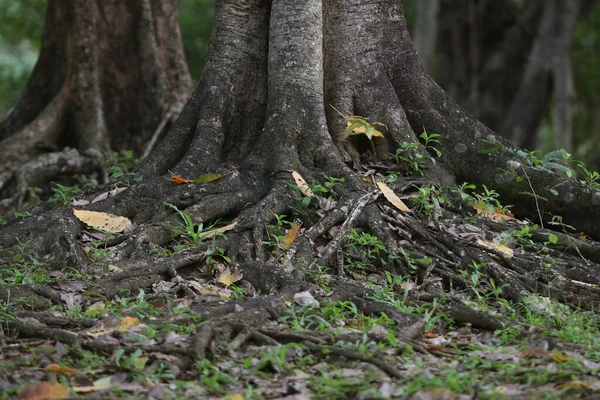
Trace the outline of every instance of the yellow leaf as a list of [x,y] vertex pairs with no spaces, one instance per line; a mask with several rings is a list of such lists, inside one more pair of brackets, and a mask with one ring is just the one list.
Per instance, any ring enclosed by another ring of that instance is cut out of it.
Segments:
[[229,267],[225,267],[221,272],[217,280],[217,282],[222,284],[226,286],[229,286],[234,283],[242,279],[243,275],[238,271],[236,270],[232,271]]
[[64,399],[69,397],[69,388],[61,383],[55,382],[39,382],[25,388],[18,394],[17,398],[21,400],[41,400],[46,399],[50,400],[59,399]]
[[125,317],[120,321],[116,327],[116,330],[121,331],[126,331],[140,324],[140,320],[138,318],[132,317]]
[[233,229],[237,225],[238,221],[234,221],[234,222],[228,225],[218,228],[213,229],[202,233],[198,235],[199,240],[203,240],[217,235],[218,234],[226,232]]
[[309,197],[313,197],[315,195],[314,194],[302,176],[298,172],[294,171],[292,171],[292,175],[301,193],[305,196]]
[[87,225],[101,230],[107,232],[111,232],[115,233],[122,232],[128,226],[133,223],[128,218],[114,215],[108,213],[84,210],[73,209],[74,216]]
[[244,396],[242,394],[236,393],[234,394],[228,395],[217,400],[244,400]]
[[201,175],[195,179],[194,179],[193,183],[196,184],[200,184],[212,182],[218,180],[222,177],[220,174],[214,173],[208,173]]
[[386,199],[399,210],[405,212],[410,212],[410,210],[400,198],[383,182],[377,181],[376,183],[378,187]]
[[512,249],[502,244],[498,243],[494,243],[482,240],[483,239],[477,239],[477,243],[485,247],[492,249],[494,249],[503,253],[509,257],[510,258],[512,258],[514,253]]
[[561,352],[556,352],[551,355],[553,360],[561,363],[569,361],[569,358],[566,356]]

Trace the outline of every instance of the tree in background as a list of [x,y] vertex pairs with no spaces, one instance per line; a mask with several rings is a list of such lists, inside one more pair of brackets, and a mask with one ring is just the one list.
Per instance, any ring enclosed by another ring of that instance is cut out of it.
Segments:
[[[437,60],[431,67],[434,74],[454,98],[471,113],[504,136],[514,141],[516,145],[532,149],[541,145],[537,132],[545,119],[553,131],[550,148],[563,148],[570,152],[578,150],[578,156],[586,156],[586,140],[592,124],[582,125],[583,120],[592,121],[596,103],[584,92],[598,79],[596,71],[598,48],[595,39],[599,5],[597,1],[489,1],[466,0],[453,2],[441,2],[438,22],[429,24],[415,23],[413,28],[416,38],[427,37],[440,26]],[[418,2],[416,22],[436,11],[437,2]],[[576,57],[578,62],[571,64],[571,57]],[[575,35],[576,20],[580,27]],[[585,57],[580,51],[586,47]],[[582,142],[585,147],[577,149]],[[572,52],[573,47],[580,50]]]
[[192,90],[192,84],[182,49],[176,2],[172,0],[116,1],[91,1],[73,0],[69,2],[50,0],[47,4],[45,27],[38,60],[20,100],[0,126],[0,192],[5,197],[4,206],[22,202],[28,186],[39,186],[48,181],[68,174],[87,173],[102,169],[104,161],[112,149],[119,151],[127,149],[142,153],[149,150],[179,113]]

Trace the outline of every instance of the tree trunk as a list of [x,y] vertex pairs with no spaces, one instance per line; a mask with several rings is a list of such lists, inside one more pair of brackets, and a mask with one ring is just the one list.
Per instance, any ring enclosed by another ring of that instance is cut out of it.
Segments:
[[573,73],[570,59],[575,25],[581,4],[581,1],[566,1],[556,0],[557,16],[555,27],[554,53],[553,60],[554,104],[554,119],[553,123],[554,135],[554,147],[563,148],[569,153],[573,153],[573,108],[572,103],[575,96],[574,90]]
[[[155,135],[160,135],[180,111],[192,90],[192,85],[183,54],[178,25],[176,0],[113,1],[49,0],[40,56],[20,101],[0,127],[0,194],[6,207],[23,200],[23,195],[27,186],[38,186],[48,180],[77,173],[88,173],[101,168],[109,150],[132,150],[141,155]],[[50,164],[59,159],[63,166],[56,167]],[[68,148],[77,149],[67,154],[61,150]]]
[[437,41],[438,27],[438,13],[440,5],[440,0],[422,0],[417,2],[417,12],[414,30],[414,46],[419,55],[422,62],[426,68],[431,72],[434,62],[435,49]]
[[[427,220],[396,212],[374,201],[380,193],[367,178],[377,171],[397,168],[386,159],[405,142],[418,142],[417,133],[438,134],[441,157],[427,169],[427,180],[404,177],[392,189],[400,190],[417,180],[423,190],[447,186],[454,180],[485,185],[496,190],[505,204],[513,204],[517,215],[543,224],[554,216],[594,237],[600,237],[600,192],[537,164],[460,108],[427,74],[412,44],[399,1],[269,0],[218,0],[209,53],[203,77],[172,128],[137,171],[145,180],[119,192],[96,199],[97,192],[81,199],[77,208],[110,213],[132,219],[134,230],[109,241],[111,264],[130,271],[102,278],[89,289],[110,298],[126,287],[133,291],[157,281],[169,271],[199,264],[211,245],[204,242],[168,260],[148,255],[173,247],[174,228],[182,216],[171,208],[175,206],[197,224],[206,224],[219,218],[236,219],[235,229],[227,233],[228,241],[215,237],[215,245],[225,247],[232,263],[243,270],[244,278],[264,292],[289,290],[294,285],[302,285],[318,265],[330,267],[350,226],[357,225],[381,239],[393,261],[381,267],[406,276],[417,272],[400,254],[399,244],[420,254],[431,254],[437,260],[431,267],[448,288],[468,284],[457,270],[474,262],[485,263],[495,282],[510,283],[505,296],[518,301],[527,291],[542,291],[555,298],[572,300],[571,284],[558,288],[537,272],[540,261],[535,254],[512,260],[496,251],[471,247],[454,234],[457,222],[452,218],[443,219],[441,211]],[[97,273],[97,267],[80,247],[82,223],[74,217],[72,205],[10,223],[0,231],[0,241],[7,251],[29,239],[28,246],[53,267],[72,266]],[[293,214],[303,220],[303,230],[280,258],[270,257],[264,246],[264,227],[278,214]],[[300,207],[292,170],[324,187],[337,177],[332,195],[338,200],[330,208],[316,211]],[[573,279],[595,281],[593,271],[600,258],[592,246],[578,245],[591,261],[583,266],[577,258],[558,272]],[[344,137],[351,116],[362,116],[381,130],[385,138]],[[221,179],[207,183],[190,183],[207,173],[217,173]],[[582,288],[587,305],[600,298],[596,291]],[[573,238],[565,234],[560,244],[572,249]],[[315,242],[327,240],[326,248],[316,255]],[[422,154],[431,149],[432,142],[416,150]],[[399,242],[396,232],[412,231]],[[427,243],[420,247],[410,245],[418,239]],[[549,240],[545,230],[537,240]],[[331,228],[341,225],[339,235]],[[398,152],[399,159],[409,153]]]

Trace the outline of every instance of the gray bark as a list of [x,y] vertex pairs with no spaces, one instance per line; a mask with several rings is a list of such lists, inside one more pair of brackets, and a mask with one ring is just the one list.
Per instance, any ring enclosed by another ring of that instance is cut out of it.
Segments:
[[554,138],[554,146],[558,148],[562,148],[571,153],[573,150],[573,120],[572,122],[573,110],[572,103],[575,96],[574,89],[573,75],[570,57],[573,33],[581,2],[578,0],[556,0],[557,14],[555,32],[553,66],[552,70],[554,87],[554,118],[553,122]]
[[555,26],[556,10],[554,1],[548,1],[545,5],[541,20],[526,69],[521,78],[518,90],[514,96],[513,100],[499,131],[501,135],[512,140],[519,147],[533,148],[536,130],[539,123],[547,111],[549,101],[553,50],[553,33]]
[[417,11],[414,29],[414,46],[427,70],[431,72],[434,65],[435,48],[437,43],[438,23],[438,16],[440,0],[419,0],[417,3]]

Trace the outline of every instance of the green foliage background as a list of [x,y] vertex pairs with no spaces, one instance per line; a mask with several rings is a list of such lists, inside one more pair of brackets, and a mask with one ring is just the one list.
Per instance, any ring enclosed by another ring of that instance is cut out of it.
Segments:
[[37,58],[42,34],[44,19],[46,0],[0,0],[0,120],[17,101]]

